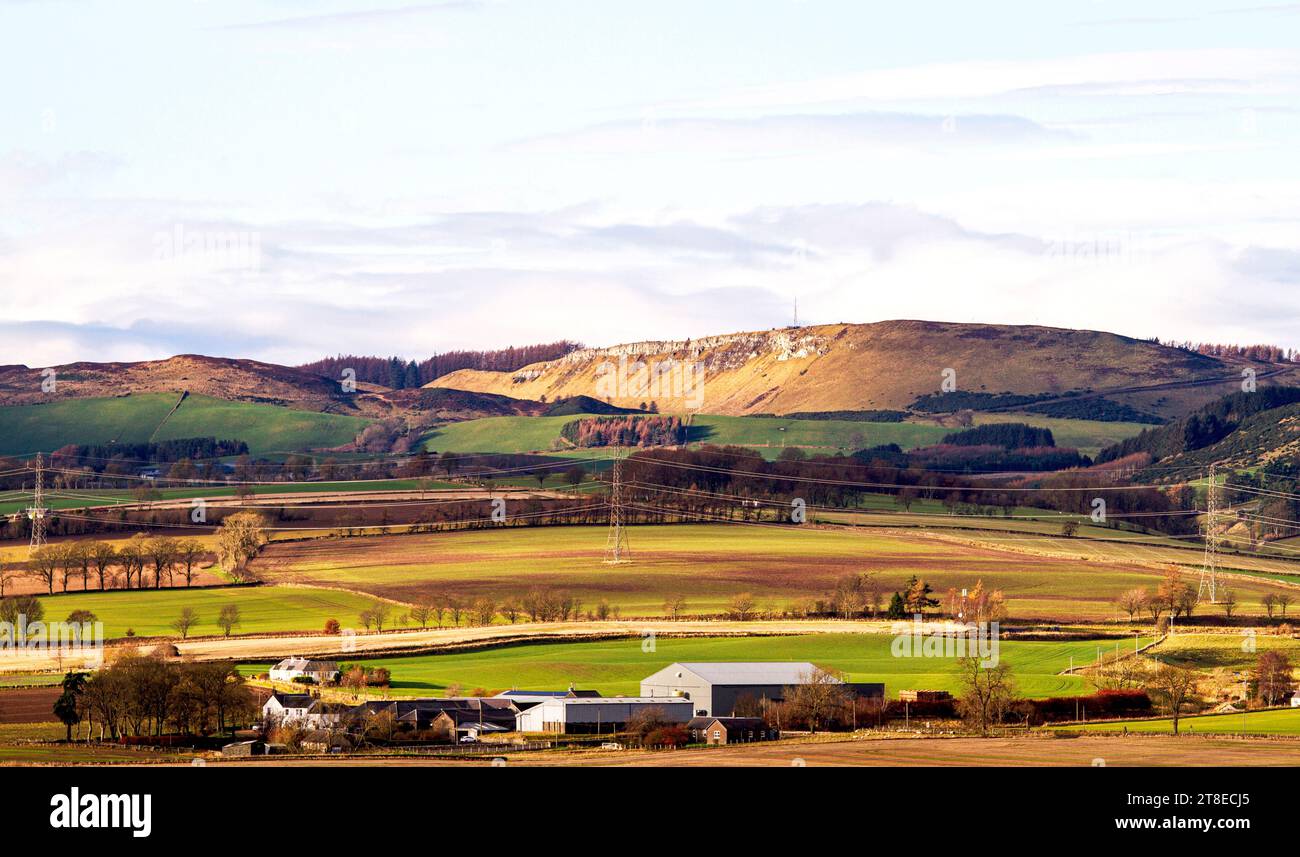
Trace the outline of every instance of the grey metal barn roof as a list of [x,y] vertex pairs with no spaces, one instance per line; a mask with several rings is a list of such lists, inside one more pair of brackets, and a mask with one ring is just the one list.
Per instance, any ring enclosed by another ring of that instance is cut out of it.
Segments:
[[684,662],[671,665],[666,669],[670,670],[676,667],[684,668],[710,684],[719,685],[792,685],[804,683],[818,667],[810,662]]

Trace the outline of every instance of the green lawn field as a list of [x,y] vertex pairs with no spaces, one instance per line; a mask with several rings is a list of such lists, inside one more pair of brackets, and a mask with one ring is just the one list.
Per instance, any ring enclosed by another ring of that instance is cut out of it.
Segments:
[[[657,638],[648,652],[643,638],[591,642],[514,645],[471,652],[391,657],[365,661],[366,665],[388,667],[393,677],[392,692],[397,695],[436,695],[459,683],[465,693],[480,687],[494,693],[509,689],[563,689],[572,684],[582,689],[594,689],[605,695],[638,695],[641,679],[673,662],[769,660],[805,661],[847,672],[853,682],[885,682],[887,696],[896,698],[899,689],[959,690],[955,661],[935,658],[896,658],[891,655],[892,635],[824,634],[819,635],[734,638]],[[1002,641],[999,657],[1013,669],[1020,694],[1035,697],[1091,693],[1091,684],[1081,676],[1057,674],[1071,665],[1095,659],[1098,643],[1086,641],[1070,643]],[[251,675],[267,671],[268,664],[249,664],[240,669]],[[1114,641],[1103,641],[1103,649]]]
[[[1179,731],[1185,734],[1229,734],[1300,735],[1300,709],[1268,709],[1244,713],[1191,716],[1180,718]],[[1129,733],[1172,733],[1172,720],[1166,719],[1129,721],[1109,721],[1061,727],[1072,731],[1081,729],[1091,732],[1123,732],[1126,728]]]
[[199,589],[176,589],[94,592],[40,597],[48,620],[62,620],[74,610],[90,610],[103,623],[106,637],[110,639],[125,637],[127,629],[132,629],[136,636],[177,636],[171,624],[185,607],[192,607],[198,614],[199,624],[190,631],[191,636],[222,634],[216,623],[221,608],[228,604],[238,605],[243,623],[234,630],[236,634],[320,630],[328,618],[335,618],[344,624],[354,624],[359,613],[370,605],[371,601],[350,593],[308,588],[260,586]]
[[[501,602],[537,586],[550,586],[576,594],[588,609],[604,598],[626,617],[661,615],[666,595],[684,594],[687,614],[720,614],[737,593],[750,592],[762,610],[787,611],[800,600],[825,595],[845,573],[876,572],[887,593],[902,587],[912,574],[929,581],[940,598],[948,588],[973,588],[978,581],[1006,593],[1011,617],[1099,621],[1117,618],[1113,601],[1121,592],[1141,585],[1154,590],[1163,577],[1157,568],[998,549],[915,533],[864,528],[778,528],[769,525],[636,525],[627,529],[632,562],[614,567],[602,564],[608,528],[587,526],[479,530],[416,535],[276,543],[269,546],[253,566],[266,581],[333,586],[372,592],[407,602],[441,593],[466,598],[487,595]],[[1242,613],[1257,611],[1261,595],[1273,590],[1266,583],[1235,582]],[[1091,545],[1079,538],[1068,542]]]
[[179,396],[170,394],[142,394],[118,397],[62,400],[46,404],[0,407],[0,454],[13,455],[55,450],[65,444],[140,443],[147,441],[209,436],[246,441],[253,455],[339,446],[350,441],[371,421],[358,417],[302,411],[264,404],[231,401],[196,395],[189,396],[177,411],[158,429]]

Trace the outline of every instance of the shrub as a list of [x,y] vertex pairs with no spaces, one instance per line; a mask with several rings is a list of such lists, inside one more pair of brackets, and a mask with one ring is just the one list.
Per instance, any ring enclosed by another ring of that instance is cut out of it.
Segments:
[[688,731],[679,724],[673,724],[658,727],[646,734],[643,740],[645,746],[654,748],[679,747],[685,745],[689,739]]

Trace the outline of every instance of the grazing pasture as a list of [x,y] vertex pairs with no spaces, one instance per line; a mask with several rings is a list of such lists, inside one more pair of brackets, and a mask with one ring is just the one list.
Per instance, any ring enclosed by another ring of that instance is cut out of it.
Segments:
[[190,437],[213,437],[246,441],[253,455],[334,447],[350,442],[371,421],[360,417],[295,410],[268,404],[232,401],[192,394],[169,416],[180,395],[167,393],[148,393],[109,398],[66,399],[37,405],[21,405],[0,408],[0,455],[16,455],[55,450],[66,444],[140,443]]
[[89,610],[103,623],[105,636],[110,639],[124,637],[129,628],[139,637],[163,636],[178,637],[178,633],[171,625],[185,607],[194,608],[200,621],[190,631],[190,636],[220,635],[222,631],[215,622],[225,605],[238,606],[242,622],[234,631],[237,635],[284,631],[320,631],[328,618],[335,618],[345,625],[355,625],[357,615],[371,604],[373,600],[351,593],[320,589],[268,586],[249,586],[194,589],[181,588],[77,593],[42,597],[46,621],[63,620],[74,610]]

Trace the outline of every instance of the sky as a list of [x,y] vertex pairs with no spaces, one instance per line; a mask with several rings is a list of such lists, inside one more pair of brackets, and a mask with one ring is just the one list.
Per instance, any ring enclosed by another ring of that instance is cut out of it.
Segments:
[[778,327],[798,323],[867,322],[899,318],[1091,328],[1176,341],[1300,344],[1300,4],[1247,0],[866,3],[859,0],[475,0],[347,2],[343,0],[0,0],[0,362],[34,366],[205,353],[294,364],[337,353],[426,356],[438,351],[573,339],[593,346]]

